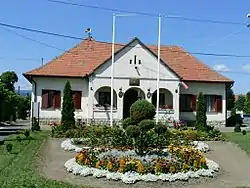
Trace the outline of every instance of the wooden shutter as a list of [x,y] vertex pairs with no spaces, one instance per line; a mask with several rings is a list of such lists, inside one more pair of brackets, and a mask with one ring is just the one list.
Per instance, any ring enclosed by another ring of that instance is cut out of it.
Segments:
[[61,92],[60,91],[56,91],[54,92],[53,103],[53,108],[58,109],[62,108],[61,107]]
[[75,91],[73,97],[74,95],[74,105],[75,109],[81,109],[81,91]]
[[197,107],[197,95],[192,95],[190,96],[191,98],[191,107],[193,111],[196,111]]
[[43,109],[47,109],[48,108],[48,104],[49,100],[48,102],[49,92],[45,90],[42,90],[42,103],[41,108]]
[[215,99],[215,104],[216,112],[217,112],[221,113],[222,111],[222,96],[216,96]]

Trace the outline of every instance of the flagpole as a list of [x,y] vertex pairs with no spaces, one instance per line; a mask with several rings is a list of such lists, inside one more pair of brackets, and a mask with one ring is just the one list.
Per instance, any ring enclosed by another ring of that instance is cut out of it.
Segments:
[[112,32],[112,56],[111,71],[111,99],[110,114],[110,124],[112,128],[113,124],[113,101],[114,95],[113,97],[113,92],[114,88],[113,90],[114,76],[114,59],[115,43],[115,20],[116,16],[117,15],[113,14],[113,19],[112,23],[113,21]]
[[157,67],[157,94],[156,109],[156,123],[160,122],[159,121],[159,85],[160,77],[159,79],[160,75],[160,59],[161,61],[160,54],[160,46],[161,30],[161,17],[159,14],[158,21],[158,52]]

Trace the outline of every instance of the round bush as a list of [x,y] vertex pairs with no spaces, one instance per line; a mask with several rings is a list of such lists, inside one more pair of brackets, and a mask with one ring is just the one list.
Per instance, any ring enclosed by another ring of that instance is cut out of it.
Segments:
[[140,136],[140,131],[141,131],[139,127],[134,125],[129,125],[126,129],[127,135],[133,138],[136,138],[139,134]]
[[239,124],[236,124],[234,130],[234,132],[241,132],[241,128]]
[[244,135],[248,134],[247,133],[246,130],[243,130],[242,133]]
[[160,122],[155,125],[155,129],[154,129],[157,134],[162,134],[166,132],[167,130],[167,125],[164,124]]
[[150,130],[155,127],[155,123],[154,120],[146,119],[147,120],[143,120],[138,124],[142,132],[144,132],[144,133]]
[[133,121],[135,121],[135,123],[139,123],[141,121],[145,119],[153,119],[156,113],[154,105],[149,102],[146,100],[139,100],[132,104],[132,105],[130,109],[130,116]]
[[122,121],[122,125],[125,130],[129,125],[133,125],[136,123],[129,117],[127,118]]

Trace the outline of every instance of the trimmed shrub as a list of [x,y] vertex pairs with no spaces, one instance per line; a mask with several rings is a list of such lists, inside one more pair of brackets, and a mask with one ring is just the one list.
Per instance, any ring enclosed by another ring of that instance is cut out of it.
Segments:
[[36,117],[33,117],[32,125],[31,129],[32,133],[34,131],[40,131],[40,126],[38,121]]
[[206,124],[207,119],[206,114],[206,110],[205,99],[202,93],[200,92],[198,96],[197,115],[196,113],[196,124],[195,126],[197,130],[202,131],[207,131],[207,122]]
[[248,134],[247,133],[246,130],[243,130],[242,133],[244,135]]
[[154,105],[146,100],[139,100],[132,104],[132,105],[130,109],[130,116],[132,120],[136,123],[138,123],[143,120],[148,119],[153,119],[156,113]]
[[9,154],[12,150],[13,146],[11,143],[10,144],[9,142],[6,146],[6,149]]
[[154,129],[157,134],[164,134],[167,130],[168,129],[167,125],[164,124],[160,122],[156,124]]
[[151,129],[155,127],[155,122],[153,120],[145,119],[147,120],[143,120],[137,125],[139,126],[142,133],[145,133]]
[[226,127],[233,127],[237,124],[241,125],[240,126],[244,123],[243,122],[242,118],[240,114],[236,114],[231,116],[226,120]]
[[122,121],[122,126],[125,130],[129,125],[135,125],[135,122],[129,117],[125,119]]
[[234,130],[234,132],[241,132],[241,129],[239,124],[236,124]]
[[29,130],[25,130],[24,134],[27,139],[30,135],[30,131]]

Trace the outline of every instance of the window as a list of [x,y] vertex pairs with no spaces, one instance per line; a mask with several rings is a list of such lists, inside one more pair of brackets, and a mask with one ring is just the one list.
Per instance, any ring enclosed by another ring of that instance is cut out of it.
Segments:
[[40,106],[44,109],[50,109],[48,108],[56,109],[60,109],[61,107],[61,91],[51,90],[42,90],[42,106]]
[[82,92],[80,91],[73,91],[74,105],[74,106],[76,110],[80,110],[81,108],[81,104]]
[[111,103],[111,93],[109,92],[99,92],[99,105],[107,107],[110,107]]
[[165,105],[165,97],[164,93],[160,93],[159,96],[159,106],[161,107]]
[[180,97],[180,111],[183,112],[191,112],[196,111],[196,104],[197,106],[196,97],[197,99],[196,95],[188,94],[181,94]]
[[205,95],[206,109],[207,112],[222,112],[222,96],[214,95]]

